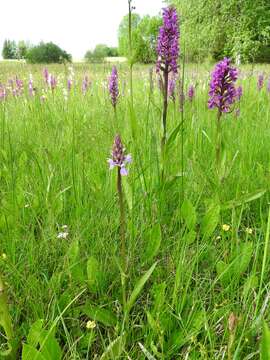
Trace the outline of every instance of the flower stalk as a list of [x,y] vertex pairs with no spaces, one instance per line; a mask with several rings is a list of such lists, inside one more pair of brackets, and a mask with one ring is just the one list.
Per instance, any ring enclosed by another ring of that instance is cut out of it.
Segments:
[[[119,214],[120,236],[120,250],[121,264],[120,268],[122,289],[123,303],[124,310],[126,306],[126,274],[128,266],[126,246],[126,230],[125,211],[124,198],[122,184],[122,176],[127,176],[128,172],[125,166],[132,161],[131,155],[125,155],[125,149],[122,143],[120,136],[116,134],[111,154],[112,158],[108,160],[110,171],[115,167],[117,168],[117,188],[119,208]],[[123,333],[127,319],[123,320],[123,327],[122,331]]]
[[122,184],[122,179],[121,170],[118,166],[117,173],[117,188],[119,204],[120,216],[120,222],[119,220],[120,227],[120,231],[121,251],[121,255],[123,267],[124,272],[125,272],[127,267],[126,250],[126,246],[125,225],[125,212],[123,195]]
[[130,69],[129,73],[130,77],[130,91],[131,107],[132,111],[133,109],[133,58],[132,39],[132,11],[134,8],[132,5],[132,0],[128,0],[128,6],[129,10],[128,15],[128,23],[129,21],[128,29],[129,47],[129,63]]
[[111,74],[109,80],[109,84],[108,86],[111,99],[111,102],[115,112],[116,112],[116,107],[119,96],[118,79],[118,74],[116,66],[113,66]]
[[231,59],[225,58],[216,65],[211,77],[208,105],[209,109],[217,108],[217,119],[216,124],[217,128],[216,135],[216,163],[218,174],[220,173],[221,163],[222,129],[221,128],[222,114],[232,112],[232,106],[235,102],[237,100],[238,92],[235,85],[238,75],[237,69],[231,66]]
[[111,171],[115,167],[117,167],[117,188],[119,205],[120,215],[120,232],[121,252],[121,256],[124,273],[127,268],[126,243],[126,236],[125,215],[124,200],[123,196],[122,183],[122,176],[128,176],[128,171],[126,165],[132,161],[131,154],[125,155],[125,149],[122,143],[120,136],[116,135],[113,146],[112,153],[111,152],[112,158],[108,160],[109,166]]

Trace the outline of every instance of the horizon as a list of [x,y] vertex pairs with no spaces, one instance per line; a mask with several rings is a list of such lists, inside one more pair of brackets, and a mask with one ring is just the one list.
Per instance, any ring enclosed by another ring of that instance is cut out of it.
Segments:
[[[40,18],[40,2],[36,0],[28,0],[26,5],[19,0],[11,0],[2,4],[2,16],[1,20],[2,28],[0,36],[0,46],[1,50],[0,59],[2,59],[2,52],[3,44],[5,39],[14,40],[16,43],[22,40],[33,45],[38,45],[41,41],[54,43],[72,55],[73,60],[82,60],[87,50],[93,50],[97,44],[105,44],[112,47],[118,47],[118,28],[122,19],[128,12],[128,4],[127,0],[120,0],[116,6],[116,1],[105,0],[101,0],[92,7],[86,0],[76,0],[76,7],[69,4],[63,7],[64,1],[56,2],[52,0],[48,0],[45,8],[42,8],[42,18]],[[135,12],[141,16],[146,15],[154,16],[159,14],[164,6],[164,0],[134,0],[132,4],[136,7]],[[10,25],[10,14],[12,14],[12,28]],[[12,12],[15,7],[17,9],[16,13]]]

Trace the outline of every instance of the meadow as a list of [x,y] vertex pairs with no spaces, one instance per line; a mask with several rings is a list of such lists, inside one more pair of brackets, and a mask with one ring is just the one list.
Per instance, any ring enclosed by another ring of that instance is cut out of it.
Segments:
[[[47,360],[72,359],[270,359],[268,322],[270,294],[269,242],[270,222],[269,198],[270,162],[270,91],[266,90],[270,72],[269,65],[241,65],[237,84],[243,87],[243,95],[234,105],[232,111],[222,116],[222,154],[219,174],[216,168],[216,111],[207,108],[210,76],[214,64],[187,64],[179,70],[183,82],[175,88],[175,101],[169,100],[167,121],[168,135],[165,150],[161,151],[163,99],[155,69],[151,72],[151,66],[135,65],[133,73],[133,107],[131,98],[128,64],[116,64],[119,78],[119,98],[114,112],[107,86],[112,64],[47,65],[46,69],[58,79],[54,89],[44,80],[44,66],[0,62],[0,82],[6,87],[8,95],[0,97],[0,161],[1,165],[0,268],[4,291],[0,293],[1,353],[12,358]],[[109,170],[108,161],[116,133],[119,133],[132,162],[128,166],[128,176],[122,177],[126,251],[123,267],[117,186],[117,171]],[[264,73],[264,85],[258,90],[258,77]],[[190,85],[194,86],[194,97],[187,96]],[[7,296],[9,319],[6,314],[4,296]]]

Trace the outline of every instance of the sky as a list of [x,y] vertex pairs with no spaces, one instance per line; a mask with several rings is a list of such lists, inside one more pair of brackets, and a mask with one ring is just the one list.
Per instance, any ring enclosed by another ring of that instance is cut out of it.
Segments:
[[[128,12],[128,0],[20,0],[0,0],[0,22],[1,26],[0,37],[0,50],[2,50],[3,43],[6,38],[17,41],[22,40],[28,41],[32,44],[36,44],[42,41],[46,42],[51,41],[55,43],[71,54],[74,59],[82,59],[87,49],[93,49],[96,44],[102,43],[111,46],[117,46],[117,33],[119,24],[124,15]],[[164,6],[163,0],[133,0],[135,11],[141,15],[157,15]]]

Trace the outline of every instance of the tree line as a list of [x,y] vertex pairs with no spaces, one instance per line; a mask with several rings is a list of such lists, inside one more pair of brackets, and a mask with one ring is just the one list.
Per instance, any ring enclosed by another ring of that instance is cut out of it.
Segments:
[[51,42],[47,43],[41,42],[37,46],[32,46],[24,41],[20,41],[17,43],[14,41],[7,39],[4,42],[2,52],[3,59],[16,59],[20,60],[24,59],[31,63],[59,63],[72,60],[72,56],[62,49],[57,45]]
[[242,62],[270,62],[270,0],[221,0],[167,0],[167,4],[174,4],[177,8],[180,18],[181,42],[184,46],[187,60],[194,61],[200,61],[207,58],[218,60],[226,56]]

